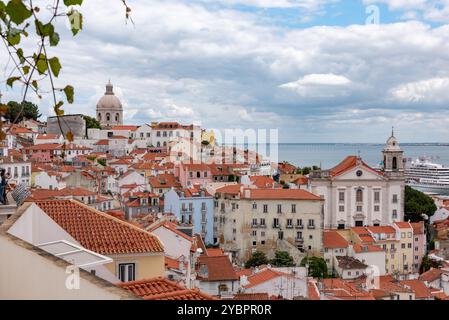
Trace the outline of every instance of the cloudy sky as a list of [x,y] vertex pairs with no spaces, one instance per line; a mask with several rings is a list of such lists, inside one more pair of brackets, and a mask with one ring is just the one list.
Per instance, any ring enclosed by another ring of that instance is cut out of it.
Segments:
[[[118,0],[85,0],[81,10],[84,15],[84,30],[73,39],[63,19],[59,23],[61,38],[60,46],[48,53],[60,56],[63,66],[58,85],[73,84],[76,90],[76,104],[65,108],[67,112],[94,114],[96,102],[104,92],[104,86],[110,78],[125,108],[125,122],[138,124],[166,120],[198,123],[207,128],[278,128],[281,142],[384,142],[393,126],[402,142],[449,142],[449,4],[449,0],[160,0],[129,0],[134,24],[126,23],[122,3]],[[38,102],[44,115],[52,114],[50,97],[46,95]],[[3,100],[16,99],[21,93],[7,88],[2,81]],[[2,51],[0,57],[1,76],[6,79],[8,60]]]

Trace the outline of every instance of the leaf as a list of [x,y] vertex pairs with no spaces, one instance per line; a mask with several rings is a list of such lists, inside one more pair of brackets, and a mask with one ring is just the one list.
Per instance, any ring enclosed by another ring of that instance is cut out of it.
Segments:
[[13,87],[13,83],[18,80],[20,80],[20,77],[11,77],[7,79],[7,85],[11,87],[11,88]]
[[18,49],[17,49],[16,53],[18,57],[21,64],[24,63],[25,60],[23,50],[24,49],[20,48]]
[[64,110],[61,110],[60,108],[64,103],[61,101],[59,101],[54,107],[55,114],[58,116],[63,116],[64,114]]
[[57,46],[57,45],[59,42],[60,38],[58,33],[54,32],[50,37],[50,46]]
[[48,61],[50,65],[51,70],[55,77],[58,77],[59,73],[61,69],[61,65],[58,58],[56,57],[52,57],[54,58],[49,59],[49,61]]
[[6,12],[9,16],[12,22],[13,22],[17,25],[19,25],[27,19],[31,17],[32,13],[32,11],[27,8],[24,4],[22,0],[10,0],[7,5],[5,10]]
[[66,137],[66,138],[69,142],[73,142],[74,138],[74,134],[71,132],[67,132]]
[[69,85],[67,85],[63,90],[66,96],[68,103],[71,104],[74,102],[74,90],[73,86]]
[[38,20],[35,20],[35,24],[36,32],[39,36],[47,37],[48,35],[49,37],[53,35],[54,33],[54,27],[51,23],[43,24]]
[[28,66],[24,66],[22,69],[24,74],[27,75],[29,73],[30,67]]
[[81,29],[82,31],[83,23],[83,18],[82,14],[78,11],[73,9],[68,13],[68,17],[70,24],[73,36],[75,36]]
[[83,0],[64,0],[64,4],[67,6],[76,5],[82,5]]
[[36,89],[38,89],[38,82],[35,80],[33,80],[31,84],[32,84],[32,86]]
[[38,57],[35,53],[33,57],[36,65],[37,71],[38,69],[39,74],[43,74],[48,70],[48,66],[46,57],[45,55],[41,53]]
[[20,37],[20,33],[15,34],[9,33],[8,32],[7,39],[8,43],[10,46],[14,46],[20,43],[21,38]]

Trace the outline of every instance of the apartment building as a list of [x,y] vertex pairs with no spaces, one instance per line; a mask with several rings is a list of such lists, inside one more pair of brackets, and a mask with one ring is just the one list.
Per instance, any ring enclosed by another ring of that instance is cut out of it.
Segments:
[[304,190],[272,189],[253,189],[237,184],[217,189],[215,196],[215,228],[216,240],[225,250],[233,252],[234,257],[243,260],[248,259],[254,250],[260,250],[269,253],[277,249],[279,242],[296,250],[313,254],[319,254],[322,247],[322,227],[323,199]]

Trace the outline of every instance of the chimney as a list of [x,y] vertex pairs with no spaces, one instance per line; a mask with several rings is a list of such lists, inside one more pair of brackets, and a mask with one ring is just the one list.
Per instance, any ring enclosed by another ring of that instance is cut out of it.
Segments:
[[247,199],[251,198],[251,190],[250,189],[246,189],[245,192],[245,198],[249,198]]

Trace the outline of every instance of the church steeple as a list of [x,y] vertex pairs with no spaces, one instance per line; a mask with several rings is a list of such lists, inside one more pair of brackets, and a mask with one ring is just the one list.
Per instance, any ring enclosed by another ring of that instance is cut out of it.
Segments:
[[392,132],[390,137],[387,141],[385,146],[382,152],[384,157],[383,166],[383,171],[388,174],[402,174],[404,170],[403,155],[403,151],[400,147],[397,139],[394,134],[394,127],[392,127]]

